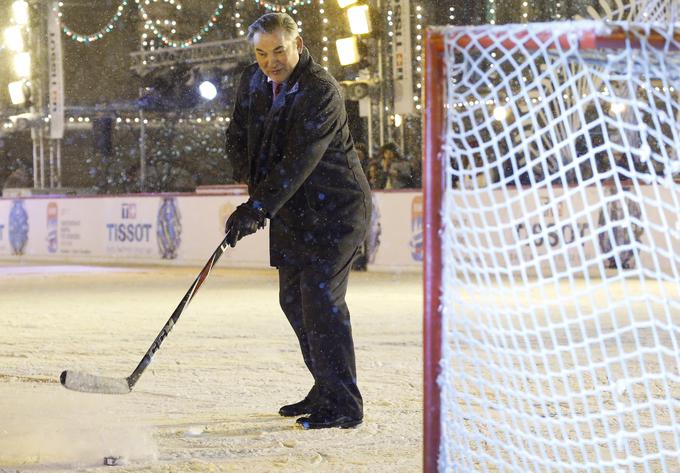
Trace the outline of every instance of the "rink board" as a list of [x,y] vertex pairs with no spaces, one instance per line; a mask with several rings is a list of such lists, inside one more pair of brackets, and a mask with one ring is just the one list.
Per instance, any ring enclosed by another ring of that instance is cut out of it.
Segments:
[[[39,261],[52,260],[61,262],[190,265],[203,264],[223,238],[226,217],[248,197],[231,193],[223,195],[169,194],[81,197],[65,197],[59,196],[0,199],[0,259],[14,261]],[[417,191],[374,192],[373,199],[374,210],[367,245],[370,265],[372,269],[392,268],[419,269],[422,261],[422,194]],[[268,231],[261,231],[240,241],[236,249],[225,252],[219,264],[226,266],[259,268],[269,266]]]

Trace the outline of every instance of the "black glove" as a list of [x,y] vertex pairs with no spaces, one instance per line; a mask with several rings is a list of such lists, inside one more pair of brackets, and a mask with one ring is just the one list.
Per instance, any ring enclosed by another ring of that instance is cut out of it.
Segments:
[[228,235],[227,242],[233,248],[239,240],[245,236],[254,233],[259,229],[265,227],[265,220],[266,216],[264,210],[260,208],[256,209],[250,201],[248,201],[238,206],[234,212],[229,217],[226,222],[225,231]]

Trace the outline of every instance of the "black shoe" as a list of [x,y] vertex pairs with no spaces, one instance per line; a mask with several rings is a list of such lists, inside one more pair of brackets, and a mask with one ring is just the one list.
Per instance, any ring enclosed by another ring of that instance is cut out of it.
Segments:
[[334,413],[332,411],[322,410],[313,413],[306,417],[297,418],[296,423],[305,429],[341,428],[345,429],[354,427],[362,423],[363,417],[354,417],[349,415]]
[[314,408],[314,403],[307,398],[306,398],[301,401],[291,404],[282,406],[279,411],[280,416],[289,417],[299,416],[303,414],[308,414],[312,412]]

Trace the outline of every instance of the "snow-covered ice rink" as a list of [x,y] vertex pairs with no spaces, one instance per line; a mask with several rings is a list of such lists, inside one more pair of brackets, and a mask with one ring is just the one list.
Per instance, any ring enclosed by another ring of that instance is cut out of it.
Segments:
[[[201,268],[126,268],[70,266],[13,266],[5,264],[0,270],[0,472],[253,472],[413,472],[421,470],[422,432],[422,275],[418,273],[351,273],[348,300],[351,311],[360,385],[365,401],[365,422],[356,429],[307,431],[294,427],[295,418],[281,418],[276,412],[281,405],[301,399],[313,382],[303,365],[295,337],[278,305],[276,270],[238,270],[215,268],[182,317],[131,394],[106,396],[67,391],[57,381],[62,369],[72,369],[123,378],[133,370],[196,276]],[[103,466],[106,456],[123,457],[124,466]]]

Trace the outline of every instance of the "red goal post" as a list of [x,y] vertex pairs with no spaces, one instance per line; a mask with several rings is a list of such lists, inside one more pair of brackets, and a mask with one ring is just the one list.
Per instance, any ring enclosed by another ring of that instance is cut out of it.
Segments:
[[426,33],[425,58],[425,72],[423,144],[424,249],[423,285],[424,289],[424,360],[423,449],[424,473],[436,473],[440,442],[440,397],[437,381],[441,356],[441,315],[439,310],[442,275],[442,258],[440,232],[442,221],[440,204],[444,185],[443,167],[439,155],[443,145],[442,134],[444,128],[443,117],[444,113],[443,96],[445,89],[445,74],[443,64],[444,45],[442,32],[430,29]]
[[[442,349],[444,334],[442,323],[442,295],[443,273],[442,231],[444,227],[442,204],[447,184],[446,169],[445,137],[447,124],[446,115],[457,111],[446,109],[447,75],[445,60],[446,40],[451,31],[448,27],[430,27],[426,32],[425,48],[423,154],[424,232],[424,317],[423,321],[424,339],[424,392],[423,425],[424,432],[423,469],[425,473],[438,472],[442,432],[442,419],[441,396],[438,380],[441,374]],[[680,49],[680,35],[676,32],[667,33],[660,34],[648,25],[641,25],[644,34],[633,34],[631,30],[612,24],[605,27],[601,23],[584,22],[584,30],[579,33],[579,50],[587,51],[621,50],[625,48],[636,49],[640,47],[642,37],[647,46],[671,52]],[[556,34],[551,24],[544,24],[544,31],[535,31],[531,34],[518,34],[499,42],[497,37],[504,34],[504,26],[488,26],[488,37],[477,33],[473,36],[460,33],[461,29],[457,29],[457,46],[464,49],[474,42],[476,48],[501,47],[509,50],[519,45],[521,49],[532,50],[537,48],[558,49],[566,47],[571,43],[568,34]]]

